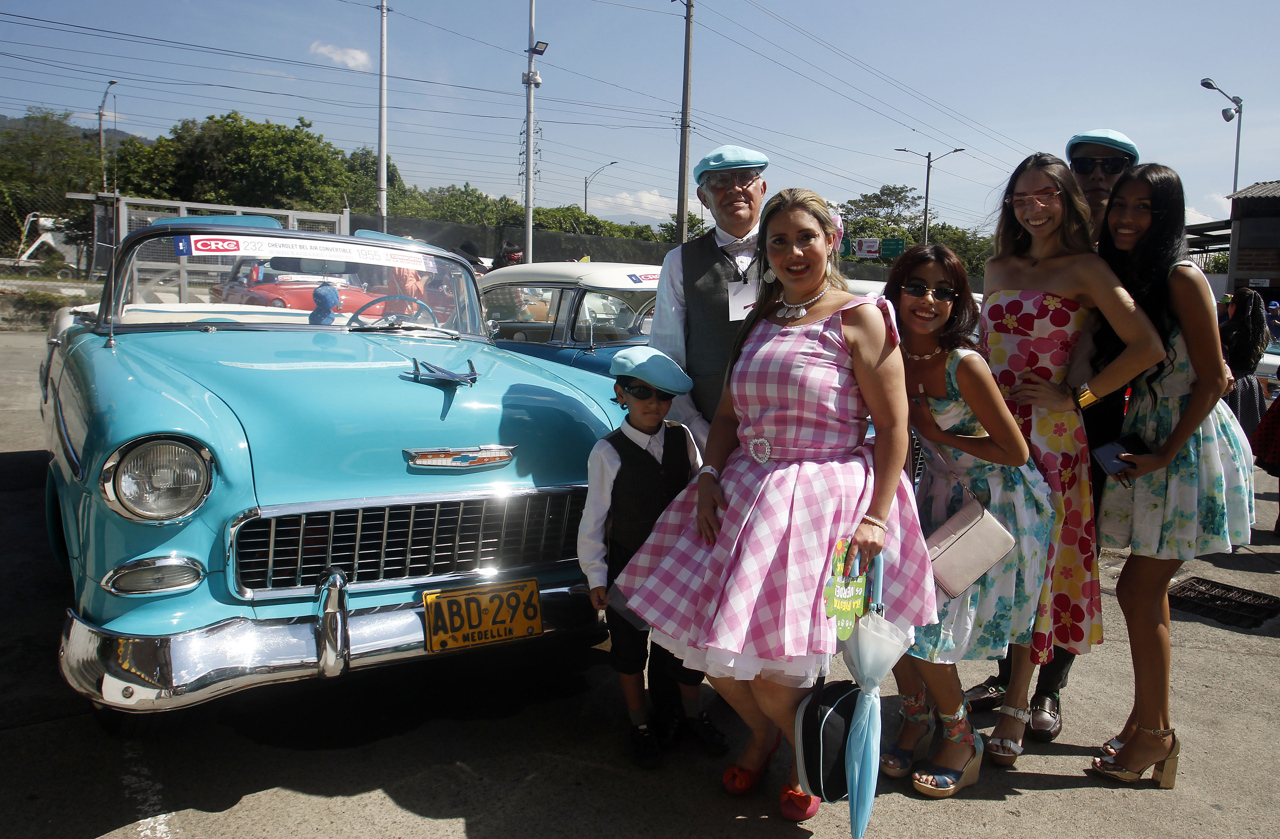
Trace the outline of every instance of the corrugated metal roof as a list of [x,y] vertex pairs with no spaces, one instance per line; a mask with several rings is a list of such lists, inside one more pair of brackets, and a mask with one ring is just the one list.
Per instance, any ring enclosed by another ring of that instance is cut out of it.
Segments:
[[1227,196],[1228,199],[1247,198],[1273,198],[1280,197],[1280,179],[1275,181],[1259,182]]

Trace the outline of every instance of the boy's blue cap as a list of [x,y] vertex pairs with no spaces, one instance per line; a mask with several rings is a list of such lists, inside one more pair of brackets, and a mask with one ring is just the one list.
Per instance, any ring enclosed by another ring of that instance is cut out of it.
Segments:
[[715,149],[697,163],[694,170],[695,183],[700,185],[705,174],[718,171],[747,168],[758,168],[763,170],[769,163],[768,159],[763,153],[732,145],[724,145]]
[[658,350],[648,347],[631,347],[621,351],[613,357],[610,368],[610,376],[628,376],[640,380],[654,388],[677,395],[687,394],[692,390],[693,382],[670,357]]
[[1072,137],[1067,144],[1066,151],[1068,162],[1072,154],[1072,150],[1076,145],[1089,143],[1103,146],[1121,151],[1131,158],[1130,165],[1136,165],[1139,161],[1139,155],[1137,147],[1125,134],[1111,129],[1100,128],[1090,130]]

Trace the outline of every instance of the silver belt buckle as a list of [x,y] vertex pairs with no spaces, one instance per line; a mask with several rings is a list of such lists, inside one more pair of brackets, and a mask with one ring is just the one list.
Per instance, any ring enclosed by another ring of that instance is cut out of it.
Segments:
[[764,464],[770,459],[771,451],[771,443],[765,438],[759,437],[751,439],[748,445],[748,449],[749,453],[754,460],[760,464]]

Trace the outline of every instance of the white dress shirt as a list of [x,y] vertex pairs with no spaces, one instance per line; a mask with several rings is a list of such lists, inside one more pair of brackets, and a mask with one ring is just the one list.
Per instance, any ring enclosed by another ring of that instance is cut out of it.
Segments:
[[[610,507],[614,483],[621,464],[620,456],[612,444],[604,439],[599,439],[591,451],[588,460],[588,491],[577,540],[578,560],[591,588],[602,587],[607,584],[607,550],[605,542],[605,526]],[[664,452],[665,424],[655,435],[648,435],[634,428],[629,421],[624,421],[621,428],[625,436],[661,463]],[[692,435],[685,433],[691,479],[701,467],[701,457]]]
[[[685,337],[686,310],[681,246],[668,252],[662,264],[653,320],[651,326],[649,346],[668,355],[683,369],[687,371]],[[680,422],[688,428],[700,449],[705,447],[709,425],[695,405],[690,394],[675,397],[668,419]],[[745,275],[755,253],[758,227],[745,238],[739,239],[717,228],[715,232],[716,242],[735,262],[739,272]],[[758,291],[759,280],[751,276],[748,280],[753,298]]]

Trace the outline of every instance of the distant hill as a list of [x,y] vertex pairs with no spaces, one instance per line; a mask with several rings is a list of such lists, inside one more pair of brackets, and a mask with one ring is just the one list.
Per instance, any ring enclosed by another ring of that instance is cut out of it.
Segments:
[[[142,136],[116,129],[104,127],[103,136],[107,146],[128,139],[133,139],[149,147],[155,144],[155,139]],[[24,117],[13,117],[0,115],[0,130],[14,128],[19,130],[23,129]],[[97,129],[83,129],[83,136],[97,142]]]

